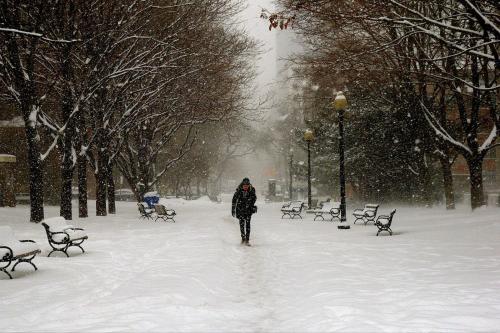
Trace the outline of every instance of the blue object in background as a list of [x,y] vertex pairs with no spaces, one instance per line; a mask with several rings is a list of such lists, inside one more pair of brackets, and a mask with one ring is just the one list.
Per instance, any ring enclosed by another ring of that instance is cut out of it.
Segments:
[[150,209],[154,208],[154,205],[159,203],[159,196],[157,192],[149,192],[144,195],[144,200],[147,204]]

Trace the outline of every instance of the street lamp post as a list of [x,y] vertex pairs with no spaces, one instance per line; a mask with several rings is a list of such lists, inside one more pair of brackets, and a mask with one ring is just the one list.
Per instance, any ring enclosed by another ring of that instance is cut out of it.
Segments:
[[341,216],[341,223],[346,222],[346,210],[345,187],[345,171],[344,148],[345,144],[344,139],[344,116],[345,110],[347,106],[347,100],[342,92],[338,92],[336,97],[333,103],[334,109],[338,111],[339,131],[339,164],[340,190],[340,194],[341,200],[340,204]]
[[290,201],[294,200],[293,199],[293,148],[291,148],[289,152],[290,159],[289,172],[289,193]]
[[311,209],[312,203],[311,182],[311,159],[310,148],[310,144],[314,138],[314,134],[311,130],[307,129],[304,133],[304,138],[307,143],[308,159],[308,208]]

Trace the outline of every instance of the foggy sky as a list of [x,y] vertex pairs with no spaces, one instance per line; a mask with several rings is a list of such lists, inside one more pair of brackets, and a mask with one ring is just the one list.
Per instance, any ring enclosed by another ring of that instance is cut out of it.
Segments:
[[276,52],[275,48],[276,42],[276,31],[269,31],[267,22],[259,17],[262,7],[272,11],[271,0],[246,0],[247,4],[247,7],[243,13],[241,23],[250,36],[262,42],[262,53],[256,61],[258,75],[257,80],[259,91],[261,94],[265,94],[271,88],[276,76],[275,70],[276,66]]
[[[242,14],[241,23],[243,29],[247,31],[250,36],[261,42],[261,53],[255,61],[257,75],[255,85],[257,87],[255,97],[257,99],[272,93],[275,87],[276,79],[277,56],[276,47],[276,30],[269,31],[267,22],[260,18],[261,9],[265,8],[272,11],[273,7],[270,0],[246,0],[247,7]],[[263,150],[259,149],[254,153],[250,155],[232,163],[232,166],[226,173],[227,180],[233,180],[238,182],[244,177],[249,177],[259,193],[266,189],[268,176],[269,170],[276,169],[277,165],[273,157]],[[265,111],[264,118],[271,118],[276,111],[274,108]],[[256,130],[262,129],[266,126],[264,122],[257,124],[253,124]]]

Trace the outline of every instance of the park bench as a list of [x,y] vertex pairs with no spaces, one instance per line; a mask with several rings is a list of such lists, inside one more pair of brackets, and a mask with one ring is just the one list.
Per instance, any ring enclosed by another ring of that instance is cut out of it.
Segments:
[[322,218],[320,219],[325,220],[324,215],[329,215],[331,216],[331,220],[332,222],[334,218],[337,218],[340,222],[340,203],[336,202],[323,202],[321,208],[312,210],[311,212],[315,214],[314,220],[315,222],[317,218]]
[[290,219],[294,219],[297,216],[301,218],[302,219],[301,213],[304,206],[304,203],[301,201],[293,201],[288,203],[287,203],[282,206],[281,211],[283,213],[282,220],[285,216],[289,216]]
[[395,209],[391,211],[390,215],[380,215],[377,219],[375,223],[375,227],[376,225],[378,229],[377,236],[378,236],[380,232],[385,231],[390,232],[388,233],[392,236],[391,224],[392,224],[393,217],[396,211],[396,209]]
[[12,273],[14,271],[17,265],[23,262],[30,264],[37,270],[37,268],[32,261],[38,253],[41,253],[39,246],[32,240],[18,240],[15,236],[10,226],[0,226],[0,271],[4,272],[12,280],[12,275],[7,270],[11,263],[15,262],[11,269]]
[[66,224],[66,220],[62,217],[54,217],[43,220],[42,224],[46,232],[49,244],[53,250],[48,254],[48,258],[54,252],[63,252],[68,258],[69,256],[67,252],[70,247],[77,247],[81,249],[83,254],[85,252],[81,245],[88,237],[83,228],[76,228],[71,225]]
[[221,204],[219,203],[223,203],[222,202],[221,198],[214,194],[208,194],[208,198],[209,196],[210,201],[215,202]]
[[139,212],[140,214],[140,218],[145,219],[153,219],[153,217],[154,209],[146,208],[143,203],[137,203]]
[[318,199],[311,199],[311,208],[314,207],[318,207]]
[[358,209],[354,210],[353,214],[355,217],[354,225],[358,221],[362,221],[365,225],[369,222],[371,222],[375,223],[376,214],[379,207],[379,205],[375,204],[365,204],[364,209]]
[[166,209],[165,205],[157,204],[154,207],[156,215],[156,217],[155,222],[156,220],[161,219],[165,221],[171,220],[171,221],[175,222],[174,217],[176,214],[175,210],[171,209]]

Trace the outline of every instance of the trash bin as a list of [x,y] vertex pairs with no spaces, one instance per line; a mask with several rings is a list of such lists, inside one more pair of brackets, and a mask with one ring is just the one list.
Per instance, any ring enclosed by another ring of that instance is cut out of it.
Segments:
[[144,195],[144,200],[147,204],[149,208],[154,208],[154,205],[159,203],[159,196],[157,192],[149,192]]

